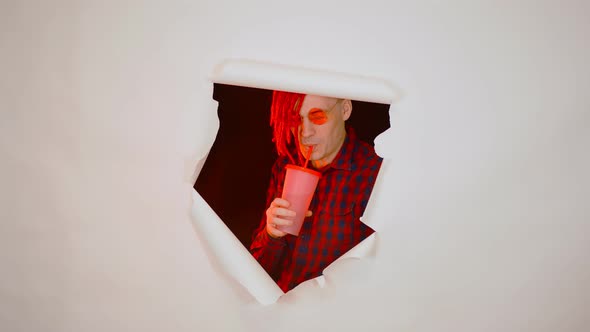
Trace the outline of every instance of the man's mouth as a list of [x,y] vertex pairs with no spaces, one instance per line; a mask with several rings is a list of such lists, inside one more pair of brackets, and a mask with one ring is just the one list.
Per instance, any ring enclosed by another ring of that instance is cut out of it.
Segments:
[[312,143],[308,144],[302,144],[303,146],[308,148],[312,146],[315,148],[318,144],[319,143]]
[[304,148],[302,152],[305,158],[311,158],[311,155],[312,157],[314,150],[315,152],[316,145],[312,145],[314,144],[310,145],[304,145]]

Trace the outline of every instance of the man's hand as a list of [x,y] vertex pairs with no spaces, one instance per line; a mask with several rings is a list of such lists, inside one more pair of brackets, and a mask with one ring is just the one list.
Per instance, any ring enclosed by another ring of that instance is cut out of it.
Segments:
[[[268,234],[272,237],[276,238],[280,238],[286,235],[287,233],[282,231],[277,228],[277,226],[283,226],[291,225],[292,221],[285,219],[285,217],[292,217],[296,215],[296,212],[288,209],[290,205],[289,201],[276,197],[271,203],[270,207],[266,211],[266,230]],[[312,215],[312,212],[308,210],[305,216],[307,217]]]

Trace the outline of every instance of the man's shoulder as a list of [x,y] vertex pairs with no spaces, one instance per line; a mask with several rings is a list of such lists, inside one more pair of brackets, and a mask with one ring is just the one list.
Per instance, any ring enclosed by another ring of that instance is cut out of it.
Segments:
[[353,168],[362,171],[377,171],[382,163],[383,158],[382,158],[376,154],[374,147],[366,142],[357,138],[354,140],[353,159]]

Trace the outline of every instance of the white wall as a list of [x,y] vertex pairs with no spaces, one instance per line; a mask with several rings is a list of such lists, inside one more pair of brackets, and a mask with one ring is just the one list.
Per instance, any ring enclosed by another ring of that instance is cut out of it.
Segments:
[[[590,85],[590,6],[585,1],[522,2],[424,1],[420,4],[398,1],[344,3],[318,0],[283,3],[276,1],[185,1],[135,2],[17,1],[0,4],[0,153],[2,157],[0,203],[0,330],[5,331],[319,331],[582,331],[590,329],[589,201]],[[274,305],[263,307],[208,262],[208,255],[190,223],[192,174],[214,139],[217,122],[209,77],[215,65],[225,58],[247,58],[385,78],[403,90],[404,98],[391,109],[391,129],[378,138],[378,150],[387,160],[379,185],[375,190],[372,217],[381,221],[376,258],[345,262],[327,271],[328,288],[304,285]]]

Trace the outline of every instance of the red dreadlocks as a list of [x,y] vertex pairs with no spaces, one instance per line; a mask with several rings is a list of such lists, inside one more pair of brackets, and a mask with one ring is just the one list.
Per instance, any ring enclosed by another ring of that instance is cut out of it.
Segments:
[[270,124],[273,128],[273,141],[276,146],[277,152],[279,156],[288,156],[292,164],[297,164],[289,150],[290,144],[294,141],[299,159],[301,161],[298,138],[293,136],[292,128],[296,128],[300,123],[300,117],[299,113],[306,94],[278,91],[274,91],[271,108]]

